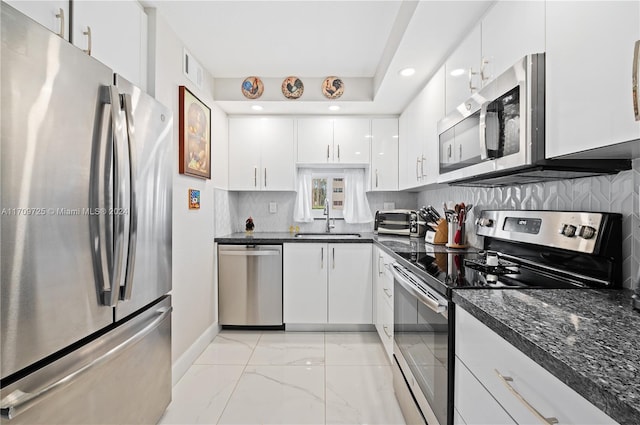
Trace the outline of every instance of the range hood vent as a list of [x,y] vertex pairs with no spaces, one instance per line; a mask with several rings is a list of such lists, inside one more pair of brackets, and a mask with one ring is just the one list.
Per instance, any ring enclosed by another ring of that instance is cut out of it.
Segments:
[[539,161],[535,164],[521,167],[495,171],[488,174],[471,177],[449,182],[450,185],[477,187],[500,187],[579,178],[592,177],[602,175],[617,174],[618,172],[631,169],[631,159],[602,159],[594,160],[556,159]]

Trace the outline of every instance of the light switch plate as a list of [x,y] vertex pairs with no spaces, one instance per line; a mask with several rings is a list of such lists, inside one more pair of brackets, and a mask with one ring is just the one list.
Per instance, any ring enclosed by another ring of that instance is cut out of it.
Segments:
[[395,209],[395,202],[384,202],[383,205],[383,209],[386,210],[391,210]]
[[269,212],[272,213],[277,213],[277,203],[275,202],[270,202],[269,205]]

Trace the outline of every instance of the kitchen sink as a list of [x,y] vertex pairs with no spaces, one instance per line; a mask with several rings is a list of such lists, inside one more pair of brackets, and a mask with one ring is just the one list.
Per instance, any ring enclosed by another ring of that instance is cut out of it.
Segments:
[[356,233],[308,233],[297,233],[293,236],[297,238],[308,239],[349,239],[360,238],[362,234]]

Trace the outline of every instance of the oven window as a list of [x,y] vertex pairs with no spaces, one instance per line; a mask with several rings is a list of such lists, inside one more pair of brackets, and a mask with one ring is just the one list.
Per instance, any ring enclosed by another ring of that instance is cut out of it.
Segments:
[[396,282],[394,286],[394,340],[422,392],[441,424],[447,424],[448,365],[448,348],[449,326],[448,319],[420,302],[401,285]]

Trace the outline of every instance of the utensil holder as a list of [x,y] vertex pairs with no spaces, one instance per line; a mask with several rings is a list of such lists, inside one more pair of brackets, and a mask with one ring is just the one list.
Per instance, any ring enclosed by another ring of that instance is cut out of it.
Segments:
[[459,222],[456,220],[448,223],[448,236],[447,240],[446,247],[451,248],[464,248],[468,247],[466,236],[465,222]]

